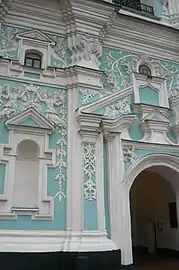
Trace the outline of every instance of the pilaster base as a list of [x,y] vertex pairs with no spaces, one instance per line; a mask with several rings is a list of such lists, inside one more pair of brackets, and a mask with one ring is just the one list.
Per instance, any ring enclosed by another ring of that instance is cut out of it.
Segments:
[[76,251],[81,252],[89,252],[100,251],[117,250],[117,247],[115,243],[110,239],[108,239],[106,233],[92,232],[82,232],[81,234],[77,233],[73,233],[68,237],[67,238],[64,244],[64,248],[63,251],[68,251],[72,252]]
[[34,253],[43,252],[56,252],[60,251],[65,252],[87,252],[100,251],[117,250],[116,244],[110,239],[108,239],[106,233],[101,233],[97,231],[89,232],[79,232],[57,231],[20,231],[4,230],[0,230],[0,252],[20,252],[25,253],[30,252]]

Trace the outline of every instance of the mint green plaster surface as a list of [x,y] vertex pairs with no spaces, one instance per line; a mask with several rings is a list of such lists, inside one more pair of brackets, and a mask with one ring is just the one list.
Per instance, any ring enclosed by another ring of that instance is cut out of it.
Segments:
[[157,105],[155,106],[159,105],[159,100],[158,91],[148,86],[149,87],[140,87],[139,89],[140,103],[148,104],[153,105]]
[[106,229],[108,237],[110,238],[110,223],[109,206],[109,180],[108,161],[108,149],[107,144],[104,140],[104,146],[103,150],[104,156],[104,196],[105,200],[104,205],[105,203],[105,217]]
[[40,79],[40,74],[29,72],[24,72],[24,77],[36,79]]
[[129,133],[132,139],[136,141],[141,139],[143,135],[142,130],[140,128],[140,114],[136,114],[137,119],[136,120],[131,126],[129,130]]
[[[140,57],[140,55],[131,51],[127,51],[119,49],[115,49],[107,47],[103,47],[102,56],[100,59],[101,64],[100,69],[108,74],[110,82],[113,83],[113,88],[106,90],[107,94],[118,91],[132,85],[132,72],[136,69],[136,65]],[[179,86],[179,62],[172,61],[161,59],[150,58],[149,60],[155,68],[156,72],[156,75],[162,77],[166,79],[166,83],[169,96],[179,93],[178,84]]]
[[6,165],[4,164],[0,164],[0,192],[1,196],[4,192],[5,177],[6,169]]
[[98,225],[97,208],[97,204],[96,200],[92,201],[91,202],[84,199],[84,230],[88,231],[89,230],[96,230],[98,229]]
[[22,125],[33,127],[39,127],[38,123],[35,121],[33,121],[35,120],[30,117],[26,118],[25,120],[21,121],[17,124]]
[[[19,59],[20,52],[19,49],[19,44],[16,38],[17,33],[22,33],[32,29],[28,28],[24,29],[20,27],[8,26],[10,25],[3,24],[1,28],[0,37],[0,55],[4,58],[15,59]],[[68,66],[71,61],[71,53],[67,45],[67,38],[64,36],[59,36],[55,34],[51,34],[43,32],[43,34],[45,34],[55,42],[56,44],[54,51],[52,49],[51,62],[51,66],[58,67],[64,67]],[[25,73],[25,76],[33,78],[36,78],[31,74]]]
[[[66,194],[67,164],[67,130],[68,129],[56,126],[55,130],[50,137],[49,144],[49,148],[52,149],[57,150],[56,161],[56,168],[48,168],[47,179],[47,188],[48,196],[54,197],[54,220],[50,221],[36,221],[31,219],[31,216],[18,216],[18,220],[0,220],[0,229],[39,230],[65,230],[66,226],[66,199],[63,197],[61,202],[58,197],[55,197],[59,190],[58,177],[63,177],[63,193]],[[8,93],[16,92],[18,96],[14,103],[10,103],[14,111],[9,117],[9,119],[22,111],[27,109],[32,106],[41,114],[45,117],[47,117],[46,111],[47,105],[45,101],[40,101],[37,97],[37,93],[43,97],[48,93],[51,93],[52,97],[58,94],[63,96],[64,105],[54,106],[54,110],[61,119],[67,120],[67,94],[66,90],[46,85],[31,84],[33,82],[13,80],[7,80],[0,78],[0,84],[2,88],[4,96],[2,96],[2,103],[0,105],[0,115],[6,107],[5,107],[8,102]],[[8,133],[4,123],[8,119],[5,115],[4,118],[0,119],[0,143],[4,143],[8,144]],[[0,193],[3,188],[4,168],[0,164]],[[26,118],[21,124],[25,124],[29,126],[37,126],[33,119]],[[59,172],[61,166],[61,173]]]

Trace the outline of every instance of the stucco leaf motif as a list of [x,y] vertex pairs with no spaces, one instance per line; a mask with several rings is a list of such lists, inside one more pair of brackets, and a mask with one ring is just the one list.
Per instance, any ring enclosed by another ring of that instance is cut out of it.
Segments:
[[63,37],[57,36],[52,36],[52,39],[55,41],[56,45],[54,48],[53,52],[52,50],[52,55],[54,58],[54,65],[60,67],[66,67],[69,61],[69,56],[67,43],[67,39]]
[[81,104],[84,105],[91,103],[98,94],[98,91],[88,88],[81,88],[80,87],[79,92],[81,95],[82,96],[81,100]]
[[16,28],[12,27],[2,27],[0,35],[0,56],[7,58],[6,57],[12,58],[16,58],[17,45],[17,41],[15,40],[15,36],[18,32],[18,30]]
[[58,139],[56,143],[58,147],[56,154],[56,158],[57,162],[55,167],[58,168],[58,174],[54,177],[58,182],[58,191],[55,197],[58,197],[60,201],[66,197],[65,192],[64,181],[66,181],[67,155],[67,94],[65,90],[61,90],[59,89],[54,92],[47,91],[43,87],[32,84],[26,84],[21,86],[13,87],[9,84],[2,84],[0,87],[0,118],[9,118],[12,114],[16,114],[20,111],[24,111],[32,107],[40,113],[44,114],[47,119],[56,126],[56,131],[59,135]]
[[129,53],[121,51],[109,50],[111,51],[106,51],[106,52],[102,58],[104,57],[101,67],[104,70],[108,77],[107,79],[108,83],[104,83],[104,91],[103,95],[108,95],[115,92],[119,91],[131,85],[132,85],[131,75],[132,73],[135,69],[136,64],[138,60],[138,56],[131,53]]
[[54,94],[56,96],[55,100],[60,107],[59,113],[58,116],[60,117],[61,121],[57,124],[58,128],[59,138],[57,141],[58,148],[57,153],[57,162],[56,167],[57,167],[59,171],[55,178],[58,182],[58,191],[56,195],[55,194],[55,198],[58,198],[61,202],[65,197],[66,199],[65,191],[65,187],[63,183],[66,181],[66,177],[65,173],[67,166],[67,123],[67,94],[65,90],[61,91],[59,89],[59,92]]
[[133,146],[125,146],[124,148],[123,146],[123,150],[124,162],[126,163],[131,162],[129,163],[133,164],[137,158],[137,156],[135,152],[135,147]]
[[86,177],[85,176],[84,191],[84,195],[85,199],[91,201],[96,200],[96,185],[93,179],[93,177],[95,177],[96,170],[95,165],[96,167],[95,145],[93,144],[87,143],[89,144],[85,144],[84,149],[84,173]]
[[117,101],[113,104],[105,107],[105,111],[104,116],[105,117],[112,119],[114,119],[118,117],[119,115],[123,114],[127,114],[131,112],[129,102],[128,97],[125,97]]
[[100,55],[100,50],[101,46],[99,41],[98,39],[94,37],[89,34],[85,34],[87,35],[82,35],[78,36],[79,51],[80,50],[81,51],[81,55],[84,60],[89,61],[92,59],[92,55],[95,55],[97,59]]

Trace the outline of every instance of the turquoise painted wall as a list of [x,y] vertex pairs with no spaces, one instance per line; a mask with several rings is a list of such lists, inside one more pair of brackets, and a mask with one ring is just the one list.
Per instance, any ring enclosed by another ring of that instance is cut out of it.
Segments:
[[[41,114],[46,117],[51,121],[54,115],[48,116],[47,114],[48,110],[48,106],[45,99],[40,100],[38,96],[44,97],[48,94],[52,94],[47,97],[52,99],[56,102],[62,100],[64,101],[54,105],[53,110],[55,114],[55,120],[63,121],[64,125],[60,126],[57,123],[54,131],[50,137],[49,148],[56,150],[56,168],[48,168],[47,179],[48,196],[55,197],[54,216],[54,220],[50,221],[42,221],[32,220],[30,216],[21,216],[19,215],[17,220],[0,220],[0,229],[39,230],[65,230],[66,226],[66,197],[65,199],[66,191],[67,169],[67,127],[65,123],[67,123],[67,90],[41,84],[33,84],[27,80],[25,81],[21,80],[7,79],[0,78],[0,84],[2,92],[1,94],[0,113],[0,143],[7,144],[8,142],[8,133],[4,123],[7,117],[1,115],[9,105],[13,110],[9,117],[10,118],[32,106]],[[3,194],[4,189],[5,169],[5,165],[0,164],[0,194]],[[58,178],[62,177],[62,200],[60,201],[58,196],[59,188]],[[16,92],[16,97],[13,103],[9,100],[8,95]],[[26,124],[34,126],[34,122],[28,119]]]
[[6,168],[6,164],[0,164],[0,193],[1,195],[4,194],[4,188],[5,180]]
[[139,90],[140,99],[140,103],[148,104],[153,105],[159,106],[159,98],[158,91],[150,87],[140,87]]
[[[3,24],[1,28],[0,37],[0,55],[4,58],[12,59],[16,60],[19,59],[20,52],[19,49],[19,44],[15,36],[19,33],[23,34],[22,33],[33,29],[27,28],[15,27],[4,24]],[[53,52],[52,51],[51,60],[51,66],[54,67],[65,67],[69,65],[71,60],[71,53],[67,45],[67,40],[66,36],[58,35],[52,33],[48,34],[50,33],[43,32],[56,43],[56,45]],[[26,74],[27,77],[30,74]]]

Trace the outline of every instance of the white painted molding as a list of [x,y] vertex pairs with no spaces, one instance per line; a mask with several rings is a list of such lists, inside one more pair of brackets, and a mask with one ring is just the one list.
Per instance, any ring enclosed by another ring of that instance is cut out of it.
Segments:
[[93,113],[94,111],[109,105],[110,104],[114,102],[119,99],[121,99],[128,96],[129,95],[133,92],[133,86],[131,86],[124,89],[111,94],[111,95],[101,98],[101,99],[94,102],[93,103],[79,108],[79,111],[83,113]]
[[109,185],[109,189],[108,194],[109,198],[109,202],[110,224],[110,232],[111,238],[115,244],[116,244],[118,249],[121,249],[122,245],[122,238],[121,217],[122,219],[121,212],[121,207],[123,202],[121,200],[122,195],[121,194],[121,189],[122,177],[124,173],[124,166],[123,157],[122,144],[121,139],[119,133],[115,133],[109,132],[105,137],[107,141],[108,147],[108,158],[109,162],[108,167],[109,173],[108,177]]
[[[158,92],[159,102],[159,106],[164,107],[169,107],[168,98],[167,88],[165,83],[165,79],[158,77],[154,77],[152,74],[152,77],[148,78],[148,77],[142,74],[138,73],[134,72],[136,73],[133,73],[133,77],[134,93],[134,102],[136,103],[140,103],[140,88],[150,87],[151,88]],[[151,70],[153,75],[153,73],[154,71]]]
[[102,122],[101,127],[102,125],[103,132],[105,136],[109,134],[111,137],[112,134],[121,133],[121,138],[124,139],[131,139],[129,133],[129,129],[131,125],[135,122],[136,118],[136,116],[134,115],[123,115],[115,119],[111,120],[107,119],[103,119]]
[[0,230],[0,252],[18,252],[25,253],[30,252],[34,253],[41,252],[52,252],[63,251],[70,252],[101,251],[113,250],[117,248],[116,247],[111,240],[107,239],[105,234],[103,233],[100,234],[98,231],[88,232],[83,232],[82,234],[79,232],[73,232],[72,234],[65,231],[42,231],[44,230],[38,231],[28,231],[22,230],[24,231],[12,230]]
[[[54,198],[47,196],[47,167],[54,167],[56,163],[56,151],[48,148],[49,146],[49,136],[53,131],[53,125],[36,111],[31,108],[21,113],[6,121],[5,124],[9,132],[9,145],[1,145],[1,152],[0,161],[7,163],[4,196],[3,201],[6,197],[6,202],[1,205],[1,202],[0,205],[1,209],[0,214],[0,219],[18,218],[18,214],[21,212],[23,214],[31,213],[32,219],[47,220],[53,220],[54,206]],[[17,145],[24,140],[31,140],[37,143],[40,150],[38,158],[39,163],[38,184],[37,182],[38,190],[38,205],[35,209],[33,208],[27,208],[27,206],[22,205],[19,207],[13,206],[13,200],[15,185],[16,158],[17,156]],[[24,120],[30,118],[34,120],[37,125],[36,128],[22,124],[21,124]]]
[[16,38],[19,42],[19,59],[20,65],[24,65],[24,61],[26,52],[39,52],[42,56],[42,64],[41,68],[44,69],[45,69],[50,65],[51,61],[52,48],[55,46],[55,42],[53,41],[39,30],[32,30],[22,33],[16,35]]
[[[122,224],[121,223],[122,229],[122,240],[121,254],[122,264],[127,265],[129,265],[133,263],[132,247],[131,228],[130,206],[129,195],[130,189],[132,185],[132,184],[139,173],[148,168],[155,166],[163,166],[169,168],[170,168],[178,173],[179,173],[179,158],[175,156],[173,156],[162,154],[155,154],[157,155],[152,155],[142,158],[138,159],[129,169],[123,177],[122,192],[122,216],[121,220]],[[175,181],[177,180],[179,178],[176,178]],[[171,179],[166,179],[169,180]]]
[[169,140],[167,134],[170,130],[170,122],[168,118],[171,112],[172,111],[168,108],[150,105],[143,104],[139,104],[141,103],[135,104],[136,103],[132,104],[133,112],[140,114],[141,118],[140,119],[141,128],[143,132],[143,136],[141,140],[139,141],[144,142],[148,142],[157,144],[170,144],[170,145],[174,144],[173,142]]

